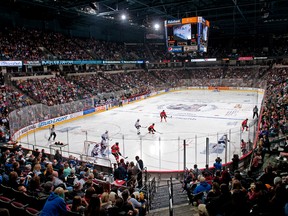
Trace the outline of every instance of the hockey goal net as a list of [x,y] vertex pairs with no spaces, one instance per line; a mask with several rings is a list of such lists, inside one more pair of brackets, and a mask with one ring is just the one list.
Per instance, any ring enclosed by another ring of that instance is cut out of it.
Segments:
[[85,156],[92,157],[93,155],[93,153],[92,153],[95,146],[98,145],[100,146],[100,143],[99,142],[91,141],[84,141],[84,147],[83,145],[82,155]]
[[[81,160],[86,161],[92,163],[96,163],[103,166],[111,167],[111,160],[110,160],[108,155],[106,156],[104,156],[100,154],[101,143],[93,141],[84,141],[84,144],[81,156]],[[96,156],[96,152],[98,153]]]

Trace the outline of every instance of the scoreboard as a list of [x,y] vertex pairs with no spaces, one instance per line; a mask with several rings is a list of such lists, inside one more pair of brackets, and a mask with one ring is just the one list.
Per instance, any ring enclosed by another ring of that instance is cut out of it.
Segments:
[[175,53],[201,52],[207,52],[208,41],[210,22],[206,20],[202,17],[191,17],[187,18],[178,19],[170,20],[165,20],[164,24],[165,26],[165,31],[166,43],[168,52]]

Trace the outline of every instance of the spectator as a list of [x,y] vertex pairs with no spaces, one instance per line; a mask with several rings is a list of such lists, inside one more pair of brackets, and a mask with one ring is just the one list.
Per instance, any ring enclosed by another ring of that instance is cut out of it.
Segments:
[[101,199],[101,205],[103,209],[107,212],[108,212],[108,208],[111,208],[112,207],[112,203],[109,199],[109,193],[105,192],[103,194],[102,192]]
[[63,188],[59,187],[57,188],[56,188],[54,192],[51,192],[40,214],[40,216],[59,216],[64,215],[67,213],[66,206],[64,199],[64,192]]
[[259,152],[255,152],[254,155],[251,165],[251,171],[254,172],[258,171],[258,170],[260,167],[261,162],[262,158]]
[[[224,184],[222,184],[220,185],[220,189],[221,193],[220,196],[211,199],[206,205],[206,209],[208,210],[209,216],[224,215],[231,215],[232,209],[232,198],[231,193],[229,190],[229,189],[228,185]],[[201,205],[199,205],[199,210],[201,209],[202,211],[200,212],[203,212],[203,208],[205,213],[205,206]]]
[[101,202],[99,197],[95,194],[93,194],[88,205],[87,209],[85,211],[85,216],[105,216],[107,215],[105,211],[101,206]]
[[140,188],[138,189],[142,188],[143,185],[142,180],[143,182],[142,177],[142,173],[144,169],[144,165],[142,159],[139,158],[139,156],[136,156],[135,159],[137,161],[136,165],[138,169],[137,180],[137,188]]
[[58,161],[56,162],[60,162],[64,159],[62,159],[62,155],[60,153],[58,149],[57,148],[55,155],[54,154],[54,159]]
[[79,196],[75,196],[74,198],[73,196],[72,206],[71,204],[71,209],[69,209],[73,212],[76,212],[82,215],[84,215],[85,209],[85,208],[82,204],[83,201],[81,197]]
[[238,170],[239,162],[240,161],[239,158],[238,154],[234,154],[232,160],[232,172],[235,172],[233,171]]
[[138,210],[134,208],[134,207],[131,202],[128,201],[128,199],[130,195],[129,191],[126,188],[122,193],[123,202],[123,206],[122,210],[127,214],[125,215],[136,215],[138,214]]
[[54,187],[52,182],[50,181],[46,181],[48,182],[44,183],[42,187],[43,187],[43,191],[41,191],[38,193],[38,197],[42,199],[48,198],[49,197],[51,192],[53,191]]
[[199,183],[197,185],[193,192],[194,195],[198,194],[202,192],[207,192],[211,190],[211,185],[209,185],[206,181],[204,177],[200,177]]
[[[40,177],[36,175],[30,180],[27,190],[28,194],[36,197],[39,197],[39,193],[44,189],[40,186]],[[31,178],[30,175],[29,177]]]
[[220,170],[221,172],[222,166],[222,162],[221,164],[222,159],[219,157],[218,156],[215,160],[215,163],[213,164],[215,171]]
[[76,182],[73,187],[73,190],[66,193],[67,196],[66,197],[71,200],[73,200],[73,197],[78,196],[82,197],[80,198],[84,197],[84,194],[81,189],[82,189],[82,186],[80,182]]
[[69,174],[70,176],[71,168],[69,166],[68,162],[65,162],[64,164],[64,168],[63,173],[65,179]]

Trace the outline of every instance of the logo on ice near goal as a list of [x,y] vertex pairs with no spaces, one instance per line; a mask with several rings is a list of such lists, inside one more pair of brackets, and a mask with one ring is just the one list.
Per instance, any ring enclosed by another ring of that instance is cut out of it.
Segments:
[[[224,152],[225,148],[225,144],[221,143],[209,143],[209,154],[211,154],[215,153],[220,154]],[[203,154],[206,154],[206,149],[205,149],[201,152],[199,153]]]

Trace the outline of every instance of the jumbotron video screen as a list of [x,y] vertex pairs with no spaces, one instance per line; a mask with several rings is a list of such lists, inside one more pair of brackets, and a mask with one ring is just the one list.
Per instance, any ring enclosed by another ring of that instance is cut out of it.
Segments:
[[202,17],[189,17],[191,18],[186,18],[171,20],[166,20],[164,24],[165,24],[165,31],[166,43],[168,52],[175,53],[199,52],[207,52],[208,41],[209,33],[210,22],[206,20]]

